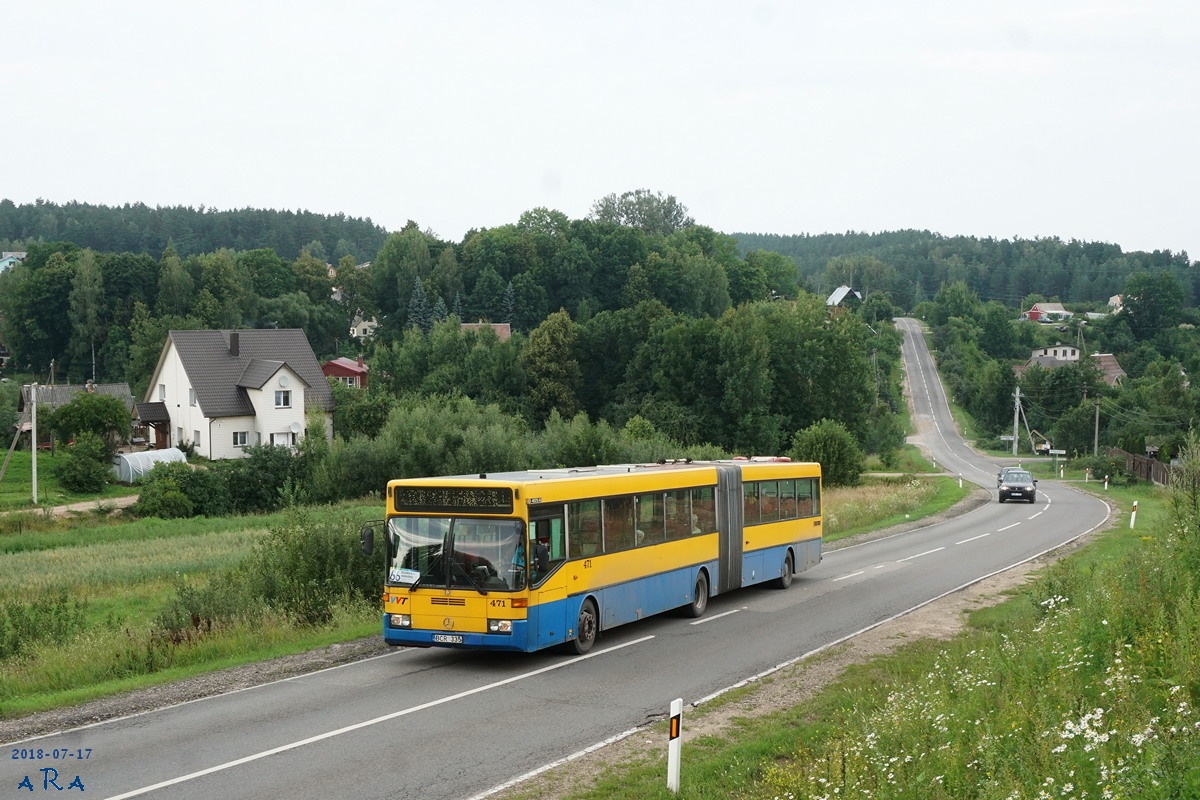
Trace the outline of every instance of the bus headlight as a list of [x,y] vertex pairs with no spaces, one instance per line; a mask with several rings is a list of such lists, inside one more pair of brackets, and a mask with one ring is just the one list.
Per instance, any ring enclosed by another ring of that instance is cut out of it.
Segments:
[[488,619],[488,632],[494,634],[512,634],[512,620],[502,619]]
[[411,628],[411,617],[407,614],[389,614],[389,623],[392,628]]

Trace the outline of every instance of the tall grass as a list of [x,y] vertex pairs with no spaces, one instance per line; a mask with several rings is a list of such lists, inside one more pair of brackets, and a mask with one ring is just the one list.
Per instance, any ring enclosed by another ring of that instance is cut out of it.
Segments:
[[803,798],[914,796],[933,800],[965,798],[1200,798],[1200,594],[1195,571],[1180,567],[1199,544],[1176,534],[1178,523],[1163,512],[1166,498],[1151,492],[1158,510],[1146,522],[1151,532],[1119,562],[1091,562],[1073,559],[1053,565],[1021,602],[1030,603],[1033,613],[1005,628],[975,633],[929,654],[910,654],[891,681],[850,695],[824,724],[824,733],[805,732],[782,764],[768,764],[749,796]]
[[948,477],[920,478],[907,475],[894,478],[867,477],[861,485],[852,487],[832,487],[826,489],[824,501],[824,534],[827,541],[834,541],[858,533],[903,522],[945,510],[964,497],[969,490],[959,487],[957,480]]
[[374,503],[292,511],[268,516],[162,522],[145,520],[121,525],[106,524],[91,532],[68,530],[0,535],[0,636],[0,717],[66,704],[128,688],[335,641],[362,637],[379,626],[373,602],[383,570],[359,553],[356,532],[361,522],[380,513]]

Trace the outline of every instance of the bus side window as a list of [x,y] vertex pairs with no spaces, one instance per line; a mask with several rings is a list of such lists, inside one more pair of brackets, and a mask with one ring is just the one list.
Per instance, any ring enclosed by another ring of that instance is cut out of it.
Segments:
[[634,505],[632,496],[624,496],[603,499],[604,541],[604,552],[615,552],[632,548],[634,544]]
[[663,493],[649,493],[636,496],[636,530],[640,535],[634,543],[639,546],[663,542],[665,537],[664,531]]
[[769,522],[779,520],[779,515],[778,481],[761,481],[759,486],[760,518],[762,522]]
[[796,481],[790,479],[779,481],[780,505],[780,519],[795,519],[797,516],[797,508],[795,490]]
[[601,552],[602,548],[600,517],[600,500],[589,500],[568,504],[568,524],[569,554],[572,558],[592,556]]
[[665,497],[665,509],[666,539],[671,540],[685,538],[692,533],[694,513],[691,508],[689,489],[667,491]]
[[751,525],[759,522],[759,509],[758,484],[753,482],[748,482],[744,484],[744,504],[743,521],[744,525]]
[[692,534],[710,533],[716,530],[716,522],[715,497],[713,487],[699,487],[691,490],[692,512],[693,517],[692,524]]
[[[814,499],[812,494],[813,482],[811,479],[800,479],[796,481],[798,505],[798,513],[800,517],[810,517],[814,515]],[[819,512],[819,505],[817,509]]]

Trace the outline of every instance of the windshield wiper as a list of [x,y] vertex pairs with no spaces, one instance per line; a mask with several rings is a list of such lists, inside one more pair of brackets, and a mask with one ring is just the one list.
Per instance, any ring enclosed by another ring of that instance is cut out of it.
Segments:
[[429,568],[423,571],[419,572],[417,577],[409,587],[410,593],[416,590],[421,582],[427,574],[432,573],[434,565],[438,565],[437,558],[440,556],[436,556],[431,561]]
[[488,590],[484,589],[480,583],[468,572],[462,564],[455,560],[452,565],[458,569],[458,570],[481,595],[488,595]]

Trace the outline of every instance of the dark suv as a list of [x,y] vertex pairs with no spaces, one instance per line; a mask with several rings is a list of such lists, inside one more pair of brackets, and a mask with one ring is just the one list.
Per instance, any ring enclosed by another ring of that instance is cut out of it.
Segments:
[[999,488],[999,502],[1003,503],[1009,499],[1027,499],[1030,503],[1034,503],[1036,499],[1036,486],[1037,482],[1028,471],[1020,470],[1007,470],[1001,477]]

